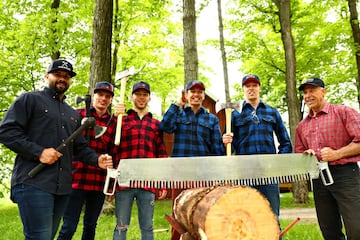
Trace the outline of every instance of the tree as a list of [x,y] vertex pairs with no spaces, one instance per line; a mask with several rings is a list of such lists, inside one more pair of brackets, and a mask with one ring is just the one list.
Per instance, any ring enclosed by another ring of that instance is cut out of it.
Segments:
[[[299,100],[297,96],[296,79],[296,60],[294,42],[292,35],[291,28],[291,11],[290,0],[273,0],[279,10],[278,13],[280,25],[280,29],[282,42],[284,47],[285,59],[286,92],[287,101],[287,105],[289,117],[290,134],[293,142],[295,137],[295,129],[297,125],[301,119],[300,108]],[[293,183],[292,189],[293,195],[293,201],[297,203],[305,203],[309,201],[307,183],[306,181],[299,181]]]
[[184,86],[188,82],[192,80],[198,79],[198,55],[197,51],[196,30],[196,17],[195,4],[195,0],[183,0],[183,36],[184,58],[184,75],[185,73]]
[[91,52],[90,58],[91,60],[90,74],[89,81],[91,90],[94,88],[96,83],[102,81],[112,82],[111,79],[111,52],[112,32],[113,10],[113,0],[96,0],[93,17],[93,36]]
[[350,15],[350,24],[352,29],[352,33],[354,41],[354,53],[356,61],[357,69],[356,85],[357,87],[357,98],[359,106],[360,108],[360,36],[359,21],[358,17],[357,6],[356,5],[358,1],[354,0],[348,0],[348,4]]
[[229,81],[228,74],[227,61],[225,47],[224,41],[223,24],[222,13],[221,0],[217,0],[218,11],[219,27],[219,41],[221,54],[222,58],[223,70],[224,81],[225,91],[226,102],[231,102],[229,91]]

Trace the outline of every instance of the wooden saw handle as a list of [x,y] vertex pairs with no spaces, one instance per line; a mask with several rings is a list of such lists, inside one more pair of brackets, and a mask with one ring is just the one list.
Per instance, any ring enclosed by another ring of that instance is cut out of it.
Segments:
[[[117,117],[116,135],[115,136],[115,145],[118,146],[120,145],[121,134],[122,120],[123,114],[119,114]],[[124,103],[125,92],[126,88],[126,84],[128,77],[125,77],[121,79],[120,97],[119,100],[121,105],[122,104]]]
[[[226,134],[231,133],[231,121],[232,109],[230,108],[226,108],[225,111],[226,127]],[[231,143],[228,143],[226,146],[226,154],[227,156],[231,156],[232,151],[231,150]]]

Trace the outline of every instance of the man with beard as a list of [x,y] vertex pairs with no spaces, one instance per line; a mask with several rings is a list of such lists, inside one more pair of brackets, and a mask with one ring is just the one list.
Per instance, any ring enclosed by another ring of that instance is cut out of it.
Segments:
[[[41,91],[25,93],[15,100],[6,113],[0,125],[0,142],[17,154],[11,180],[11,199],[17,203],[23,225],[23,232],[26,239],[48,240],[53,239],[57,231],[62,216],[66,207],[71,189],[72,177],[71,173],[73,156],[89,165],[103,168],[112,167],[112,158],[105,154],[98,156],[95,151],[91,149],[83,136],[78,137],[60,153],[55,149],[66,140],[81,124],[81,116],[65,102],[66,97],[64,94],[70,86],[71,78],[76,75],[71,64],[67,60],[57,59],[49,65],[45,78],[48,82],[48,86]],[[46,164],[45,168],[34,177],[30,177],[28,173],[40,163]]]
[[[127,116],[123,116],[120,144],[116,151],[116,161],[118,164],[121,159],[136,158],[158,158],[167,157],[166,148],[163,142],[163,134],[159,127],[159,120],[153,118],[151,113],[147,110],[150,99],[150,85],[143,81],[133,84],[131,98],[133,108],[127,111]],[[119,186],[115,193],[115,212],[117,220],[113,235],[113,240],[125,240],[130,223],[132,206],[135,198],[138,210],[138,220],[141,232],[141,240],[154,240],[153,227],[153,216],[155,200],[155,189],[147,187],[143,188],[127,188]],[[119,104],[114,107],[116,116],[125,112],[125,104]],[[166,189],[160,189],[159,194],[159,199],[165,198],[167,193]]]
[[[292,153],[292,144],[288,133],[282,120],[280,113],[274,108],[264,103],[260,98],[261,86],[259,76],[252,74],[244,76],[242,80],[242,87],[245,98],[241,112],[233,111],[231,123],[232,129],[232,133],[223,135],[223,142],[225,145],[232,142],[233,149],[237,155],[263,154],[277,154]],[[275,215],[279,218],[280,204],[280,193],[278,184],[269,184],[265,185],[253,186],[267,198]],[[278,149],[276,149],[274,138],[275,134],[278,141]]]
[[[205,86],[201,81],[193,80],[186,85],[185,91],[176,104],[172,104],[165,114],[160,124],[160,128],[165,132],[170,134],[174,133],[174,142],[171,157],[184,157],[207,156],[224,155],[224,147],[222,142],[218,118],[203,107],[202,104],[205,98]],[[183,189],[172,189],[172,198],[173,204],[176,197],[180,194]],[[172,240],[178,240],[180,237],[179,233],[172,229]]]

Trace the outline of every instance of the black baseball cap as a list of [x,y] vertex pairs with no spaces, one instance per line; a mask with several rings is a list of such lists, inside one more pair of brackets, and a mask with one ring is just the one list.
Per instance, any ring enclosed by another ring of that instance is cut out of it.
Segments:
[[61,70],[69,72],[71,77],[77,76],[75,75],[77,74],[73,71],[73,67],[71,63],[64,59],[56,59],[48,66],[47,73],[50,73],[59,70]]
[[186,91],[187,91],[196,87],[199,88],[204,91],[205,90],[205,86],[204,85],[201,81],[197,80],[192,80],[194,81],[191,81],[188,83],[186,87]]
[[144,89],[146,91],[150,94],[150,85],[146,82],[142,81],[138,81],[140,82],[135,83],[132,88],[132,94],[136,91],[140,89]]
[[103,81],[105,82],[100,82],[96,83],[94,90],[94,94],[97,91],[101,90],[106,91],[108,91],[113,97],[114,95],[114,88],[112,84],[108,82]]
[[254,74],[247,74],[249,75],[245,75],[242,80],[242,86],[243,86],[248,83],[250,82],[254,82],[259,84],[260,85],[261,85],[260,82],[260,80],[258,76]]
[[319,78],[312,78],[308,79],[302,84],[301,83],[300,87],[298,88],[300,92],[301,91],[304,89],[305,85],[309,85],[318,86],[324,88],[325,86],[324,82]]

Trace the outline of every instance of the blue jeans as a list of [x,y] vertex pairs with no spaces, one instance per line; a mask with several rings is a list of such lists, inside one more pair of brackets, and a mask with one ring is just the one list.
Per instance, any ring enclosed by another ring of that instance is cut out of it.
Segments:
[[280,194],[279,185],[277,184],[270,184],[266,185],[252,186],[256,189],[262,194],[264,195],[269,202],[272,210],[276,216],[278,218],[279,218],[280,208]]
[[[320,228],[324,239],[327,240],[356,240],[360,239],[360,173],[358,165],[355,163],[349,163],[344,165],[329,166],[334,182],[332,185],[324,186],[320,179],[313,179],[313,192],[317,216]],[[346,237],[342,231],[343,225],[344,224],[346,232]]]
[[68,205],[64,214],[63,220],[63,224],[60,231],[57,240],[71,240],[76,230],[79,220],[83,205],[85,204],[83,226],[82,240],[94,240],[95,236],[97,221],[102,209],[105,197],[103,193],[99,191],[90,191],[73,189],[70,197]]
[[68,195],[57,195],[46,192],[32,186],[23,184],[19,184],[12,188],[12,199],[17,203],[23,225],[23,231],[26,240],[49,240],[53,239],[56,233],[62,216],[65,210],[68,200]]
[[153,229],[153,214],[154,210],[155,194],[149,191],[137,188],[132,189],[128,189],[115,192],[115,210],[117,221],[117,225],[115,229],[114,228],[113,240],[126,240],[126,235],[128,228],[130,224],[131,212],[134,199],[136,199],[136,202],[138,210],[138,219],[140,227],[141,233],[141,240],[154,240]]

